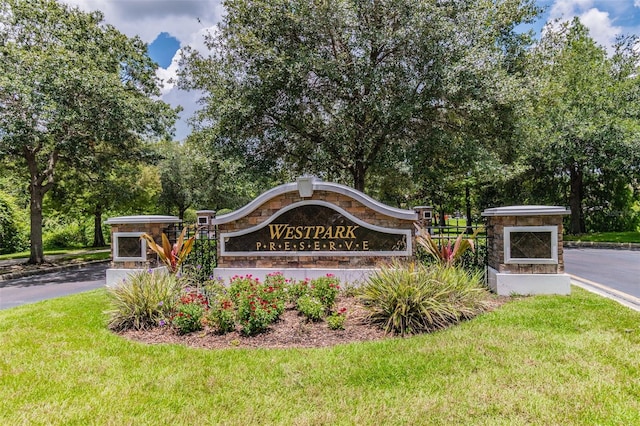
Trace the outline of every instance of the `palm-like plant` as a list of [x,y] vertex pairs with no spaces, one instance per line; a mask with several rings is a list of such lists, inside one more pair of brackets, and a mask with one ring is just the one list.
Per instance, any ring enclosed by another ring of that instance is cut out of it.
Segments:
[[149,234],[142,234],[140,238],[142,238],[146,240],[150,248],[157,254],[160,259],[167,267],[169,272],[173,274],[177,273],[181,264],[182,264],[192,249],[195,241],[195,234],[185,241],[185,239],[187,228],[184,227],[177,241],[172,246],[166,234],[162,233],[162,245],[157,244]]
[[442,239],[438,242],[433,239],[428,231],[416,224],[416,242],[425,249],[425,251],[439,263],[450,266],[454,264],[460,259],[468,249],[475,253],[475,239],[482,228],[477,228],[470,238],[464,238],[465,232],[461,233],[453,242],[451,239]]

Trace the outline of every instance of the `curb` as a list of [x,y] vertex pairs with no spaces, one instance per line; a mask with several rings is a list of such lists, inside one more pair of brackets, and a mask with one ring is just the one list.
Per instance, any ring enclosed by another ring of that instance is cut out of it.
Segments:
[[106,260],[100,260],[88,261],[80,263],[76,263],[65,265],[54,266],[45,268],[4,274],[0,274],[0,282],[8,280],[26,277],[31,276],[63,271],[77,269],[90,265],[95,264],[107,263],[111,262],[111,258]]
[[607,249],[630,250],[640,250],[640,243],[623,243],[601,242],[593,242],[571,241],[563,241],[563,248],[584,248]]
[[591,292],[615,301],[622,305],[634,310],[640,312],[640,298],[628,294],[596,282],[577,276],[569,274],[572,284]]

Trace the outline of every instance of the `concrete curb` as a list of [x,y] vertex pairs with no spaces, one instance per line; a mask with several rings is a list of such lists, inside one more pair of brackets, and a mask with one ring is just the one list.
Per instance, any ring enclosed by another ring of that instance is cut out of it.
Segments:
[[111,262],[111,258],[106,260],[99,260],[89,261],[78,263],[74,263],[31,270],[4,274],[0,274],[0,282],[8,280],[50,273],[82,268],[82,267],[94,264],[107,263]]
[[640,243],[624,243],[602,242],[592,242],[570,241],[563,241],[563,248],[584,248],[607,249],[632,250],[640,250]]
[[597,294],[601,296],[615,301],[622,305],[634,310],[640,312],[640,298],[628,294],[596,282],[580,277],[573,275],[569,275],[571,280],[571,284],[575,285],[593,293]]

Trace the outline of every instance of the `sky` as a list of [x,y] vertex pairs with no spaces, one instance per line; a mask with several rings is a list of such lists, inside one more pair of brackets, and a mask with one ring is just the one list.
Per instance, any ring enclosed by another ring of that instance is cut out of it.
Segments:
[[[198,93],[182,91],[170,83],[170,79],[176,76],[180,48],[188,45],[205,52],[204,42],[204,34],[218,23],[225,12],[220,0],[58,0],[87,11],[100,10],[104,13],[105,22],[114,26],[123,33],[129,36],[138,36],[149,45],[149,55],[159,64],[158,75],[163,81],[162,99],[174,107],[180,105],[184,108],[176,127],[175,140],[184,140],[192,130],[186,120],[197,110]],[[640,0],[539,0],[535,2],[546,10],[539,21],[531,28],[539,34],[545,23],[556,19],[570,20],[577,15],[583,24],[589,28],[591,37],[602,46],[610,48],[618,35],[640,34]]]

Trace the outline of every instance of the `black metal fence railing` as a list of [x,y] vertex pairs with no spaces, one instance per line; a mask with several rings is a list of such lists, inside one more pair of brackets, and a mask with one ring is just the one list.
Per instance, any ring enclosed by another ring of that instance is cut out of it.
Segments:
[[185,240],[195,235],[196,237],[191,251],[183,263],[183,271],[187,272],[199,280],[204,281],[213,275],[214,269],[217,265],[216,227],[212,225],[179,224],[169,226],[163,230],[172,244],[176,242],[185,226],[187,229]]
[[[473,225],[469,227],[465,225],[454,225],[452,226],[429,226],[424,228],[429,232],[431,237],[440,248],[448,244],[452,249],[456,240],[461,234],[463,239],[472,238],[474,242],[474,251],[468,250],[462,255],[460,262],[463,267],[471,269],[483,269],[488,263],[488,238],[485,225]],[[429,262],[433,260],[418,243],[416,250],[416,256],[420,261]]]

